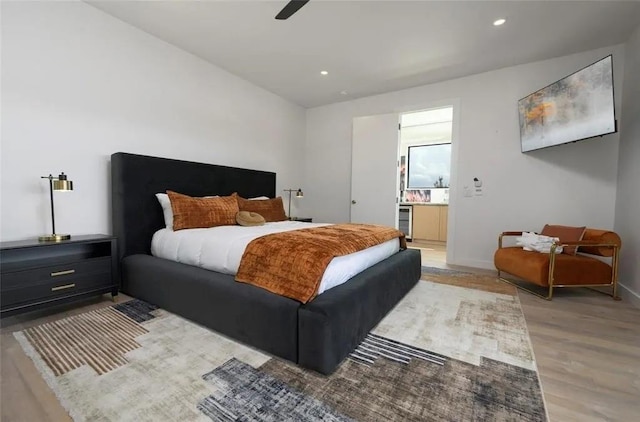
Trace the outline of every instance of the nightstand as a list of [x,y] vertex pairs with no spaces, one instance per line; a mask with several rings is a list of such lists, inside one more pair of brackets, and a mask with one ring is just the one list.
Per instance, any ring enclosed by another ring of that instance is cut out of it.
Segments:
[[92,296],[111,292],[113,298],[118,295],[119,279],[116,238],[108,235],[83,235],[59,242],[40,242],[35,239],[0,243],[0,316],[2,317],[74,301]]
[[310,223],[312,222],[312,218],[302,217],[293,217],[289,220],[294,221],[305,222]]

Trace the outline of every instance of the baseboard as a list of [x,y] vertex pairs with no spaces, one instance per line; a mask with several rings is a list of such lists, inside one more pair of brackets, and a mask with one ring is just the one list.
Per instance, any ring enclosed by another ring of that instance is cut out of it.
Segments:
[[461,260],[459,259],[454,262],[447,262],[447,264],[451,265],[468,267],[472,268],[476,268],[490,270],[495,270],[495,267],[492,261],[475,260],[469,259],[463,259]]
[[619,294],[623,300],[629,302],[633,306],[640,309],[640,295],[636,293],[626,286],[622,284],[618,283],[619,288],[618,290]]

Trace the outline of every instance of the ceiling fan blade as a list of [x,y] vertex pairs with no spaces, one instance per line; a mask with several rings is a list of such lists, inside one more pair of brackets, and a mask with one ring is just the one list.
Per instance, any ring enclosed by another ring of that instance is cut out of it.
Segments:
[[282,20],[286,20],[295,13],[306,4],[310,0],[292,0],[276,15],[275,19]]

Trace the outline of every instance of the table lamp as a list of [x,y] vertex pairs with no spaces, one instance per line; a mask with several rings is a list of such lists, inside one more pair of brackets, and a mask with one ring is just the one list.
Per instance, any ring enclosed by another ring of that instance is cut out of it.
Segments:
[[305,196],[300,188],[296,189],[285,189],[283,190],[289,193],[288,206],[288,211],[287,215],[290,220],[291,220],[291,206],[292,192],[296,192],[296,197],[298,198],[302,198]]
[[72,237],[68,234],[56,234],[55,226],[54,203],[53,191],[73,191],[73,182],[67,179],[67,175],[63,172],[57,177],[53,177],[52,175],[40,177],[49,180],[50,196],[52,227],[52,234],[39,236],[39,241],[52,242],[57,242],[70,239]]

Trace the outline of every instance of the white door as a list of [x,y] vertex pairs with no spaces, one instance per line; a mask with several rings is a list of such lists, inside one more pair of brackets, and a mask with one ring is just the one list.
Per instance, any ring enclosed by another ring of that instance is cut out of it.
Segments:
[[352,145],[351,223],[360,223],[379,224],[397,228],[398,222],[399,168],[398,158],[399,144],[399,113],[353,118]]

